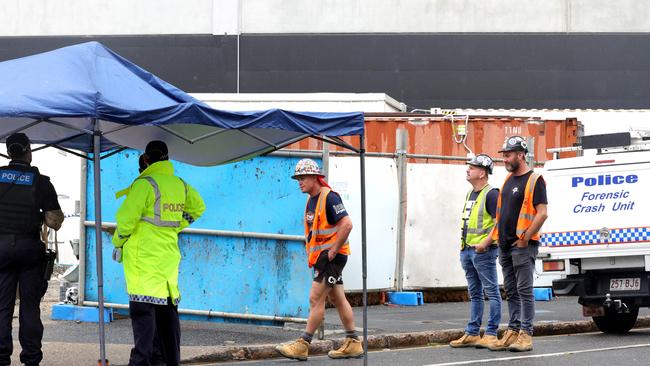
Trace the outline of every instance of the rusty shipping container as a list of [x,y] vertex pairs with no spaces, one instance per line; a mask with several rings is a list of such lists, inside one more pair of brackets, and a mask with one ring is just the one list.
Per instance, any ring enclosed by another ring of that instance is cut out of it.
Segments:
[[[495,157],[499,157],[498,151],[502,146],[506,136],[517,135],[534,138],[535,160],[541,162],[552,159],[552,154],[546,152],[547,148],[572,146],[578,142],[580,126],[578,119],[570,118],[562,120],[543,120],[534,117],[484,116],[451,116],[398,113],[367,113],[365,119],[366,148],[368,152],[394,153],[396,149],[396,130],[402,128],[408,130],[409,144],[407,152],[411,154],[436,155],[460,157],[466,157],[468,152],[465,145],[475,154],[485,153]],[[289,146],[290,149],[313,150],[322,150],[322,142],[311,138]],[[345,137],[345,141],[355,146],[359,144],[357,137]],[[344,149],[333,145],[329,150],[344,151]],[[562,153],[561,157],[575,156],[575,153]],[[466,131],[466,137],[463,144],[462,130]],[[426,159],[431,162],[441,162],[434,159]],[[422,158],[413,161],[426,162]]]

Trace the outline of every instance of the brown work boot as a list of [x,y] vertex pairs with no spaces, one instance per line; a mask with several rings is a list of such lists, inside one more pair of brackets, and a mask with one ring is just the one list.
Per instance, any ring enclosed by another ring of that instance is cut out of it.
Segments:
[[476,346],[480,340],[480,336],[476,335],[470,335],[466,333],[462,335],[462,337],[456,340],[451,341],[449,344],[452,348],[475,347]]
[[532,340],[532,336],[526,332],[522,330],[519,335],[516,341],[508,347],[508,350],[514,352],[524,352],[533,350]]
[[279,345],[274,348],[283,356],[287,358],[292,359],[303,361],[307,361],[308,357],[309,343],[301,338],[293,342]]
[[497,344],[495,343],[498,342],[498,338],[494,335],[485,335],[476,343],[476,348],[489,348],[490,344],[491,345]]
[[346,337],[344,342],[340,348],[336,350],[332,350],[328,352],[328,357],[335,359],[360,358],[359,357],[363,356],[364,351],[362,342],[358,339]]
[[503,337],[496,342],[487,346],[488,349],[492,351],[503,351],[507,349],[511,344],[515,343],[518,337],[518,332],[513,330],[509,329],[504,333]]

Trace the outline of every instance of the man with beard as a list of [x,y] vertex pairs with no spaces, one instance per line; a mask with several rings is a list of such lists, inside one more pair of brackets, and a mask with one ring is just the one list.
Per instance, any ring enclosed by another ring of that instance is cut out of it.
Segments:
[[539,231],[547,218],[547,200],[545,183],[542,177],[527,166],[525,158],[528,151],[525,139],[519,135],[507,138],[500,153],[502,153],[506,169],[510,172],[501,190],[497,204],[496,224],[491,235],[481,244],[487,246],[493,240],[499,241],[499,261],[502,268],[510,318],[507,331],[498,342],[488,345],[489,350],[508,350],[516,352],[528,351],[532,350],[532,343],[534,311],[533,277],[540,236]]

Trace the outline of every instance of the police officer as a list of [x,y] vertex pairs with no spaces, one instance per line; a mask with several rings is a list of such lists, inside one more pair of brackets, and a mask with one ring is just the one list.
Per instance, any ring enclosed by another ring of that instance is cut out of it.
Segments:
[[[154,335],[153,348],[152,355],[150,360],[151,362],[151,366],[165,366],[162,350],[157,331]],[[148,166],[146,160],[145,154],[140,154],[138,161],[139,167],[138,171],[140,175]]]
[[[480,154],[467,161],[468,166],[466,178],[473,188],[467,193],[463,213],[460,260],[467,280],[470,302],[470,318],[463,335],[458,339],[450,342],[450,346],[455,348],[464,347],[471,347],[486,348],[497,341],[497,332],[501,315],[501,298],[498,285],[496,262],[498,251],[497,245],[493,242],[487,247],[482,246],[482,242],[488,237],[495,223],[496,211],[499,190],[488,185],[488,176],[492,173],[494,164],[492,159],[486,154]],[[488,323],[484,336],[480,338],[480,329],[482,321],[484,302],[484,289],[489,299],[489,310]]]
[[0,365],[9,365],[13,349],[12,334],[12,321],[18,285],[20,298],[19,321],[19,339],[21,346],[20,361],[28,366],[39,365],[43,357],[41,346],[43,327],[40,317],[40,301],[46,287],[46,281],[44,277],[45,259],[45,245],[40,239],[39,231],[43,223],[57,231],[60,228],[64,218],[57,198],[57,194],[48,177],[40,174],[38,169],[30,165],[32,158],[29,138],[24,133],[15,133],[6,138],[7,154],[11,160],[9,165],[0,168]]
[[131,352],[129,365],[150,365],[154,346],[154,333],[158,336],[166,365],[171,366],[180,364],[180,326],[177,307],[180,300],[180,294],[178,286],[178,274],[181,255],[178,245],[178,233],[199,218],[205,209],[205,204],[197,191],[174,174],[174,167],[168,159],[168,148],[163,141],[152,141],[147,145],[143,159],[147,167],[126,191],[127,197],[118,210],[116,216],[117,226],[112,240],[117,252],[113,257],[123,261],[129,302],[129,313],[132,323],[134,338],[134,347]]

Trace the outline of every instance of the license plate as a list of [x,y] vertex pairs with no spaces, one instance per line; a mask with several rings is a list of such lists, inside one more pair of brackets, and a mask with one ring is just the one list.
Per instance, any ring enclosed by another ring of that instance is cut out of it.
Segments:
[[618,279],[610,279],[610,288],[609,286],[610,291],[631,291],[640,290],[640,278],[622,278]]
[[605,311],[603,306],[590,305],[588,306],[583,306],[583,316],[588,317],[600,316],[604,316],[605,315]]

